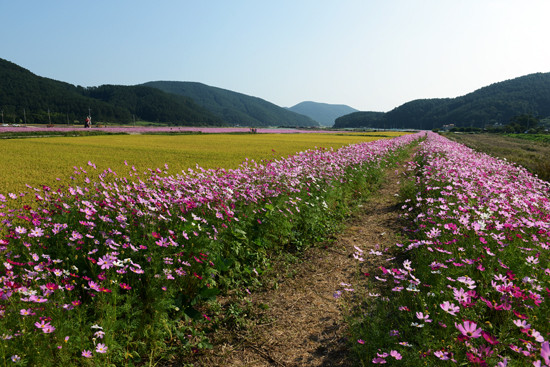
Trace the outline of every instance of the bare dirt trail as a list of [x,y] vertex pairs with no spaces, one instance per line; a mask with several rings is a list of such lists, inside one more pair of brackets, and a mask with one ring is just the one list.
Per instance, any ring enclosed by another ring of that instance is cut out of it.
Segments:
[[291,266],[295,272],[292,277],[280,277],[277,289],[254,293],[248,297],[254,305],[264,305],[260,317],[263,323],[255,323],[228,335],[217,335],[214,349],[206,352],[193,362],[196,366],[351,366],[350,354],[347,348],[347,327],[344,320],[342,303],[333,297],[335,291],[343,288],[340,283],[354,283],[358,275],[358,261],[351,256],[355,251],[354,244],[366,251],[361,272],[368,272],[380,265],[375,258],[366,253],[371,249],[382,250],[398,242],[401,229],[398,217],[397,195],[399,188],[398,180],[403,174],[397,175],[395,169],[386,172],[385,179],[378,191],[358,209],[357,213],[349,219],[344,231],[337,235],[334,242],[314,247],[306,252],[302,263]]

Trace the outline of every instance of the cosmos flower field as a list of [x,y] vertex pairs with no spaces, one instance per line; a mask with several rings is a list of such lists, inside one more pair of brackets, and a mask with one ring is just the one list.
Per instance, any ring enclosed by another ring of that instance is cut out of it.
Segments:
[[374,180],[421,135],[417,134],[345,146],[337,150],[323,149],[307,150],[288,157],[261,162],[248,159],[235,169],[206,169],[198,167],[173,175],[168,165],[143,172],[128,164],[124,173],[110,169],[98,170],[94,161],[74,169],[70,183],[57,187],[45,185],[38,187],[28,186],[26,191],[0,195],[1,209],[0,255],[3,264],[0,295],[0,355],[4,364],[18,363],[33,366],[64,365],[127,366],[168,353],[191,352],[210,347],[208,335],[216,325],[207,308],[221,292],[236,288],[252,287],[268,266],[270,253],[303,246],[303,239],[314,240],[331,229],[328,224],[340,218],[343,198],[367,194],[368,182]]
[[363,287],[338,291],[334,296],[350,300],[352,292],[360,294],[360,300],[350,318],[355,351],[364,365],[386,364],[404,366],[443,366],[450,365],[493,366],[550,366],[550,326],[549,322],[550,272],[549,262],[550,242],[550,184],[539,179],[520,167],[475,151],[430,132],[427,139],[422,141],[402,180],[402,218],[409,223],[405,240],[386,253],[376,251],[369,253],[358,247],[355,256],[360,264],[368,256],[382,257],[389,265],[379,267]]

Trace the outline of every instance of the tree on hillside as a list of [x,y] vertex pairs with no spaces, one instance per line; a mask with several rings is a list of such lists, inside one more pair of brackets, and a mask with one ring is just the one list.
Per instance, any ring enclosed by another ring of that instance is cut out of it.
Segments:
[[543,116],[538,116],[536,117],[531,114],[522,114],[520,115],[516,115],[511,118],[510,119],[510,124],[514,123],[513,124],[526,127],[526,130],[537,127],[539,125],[540,119]]

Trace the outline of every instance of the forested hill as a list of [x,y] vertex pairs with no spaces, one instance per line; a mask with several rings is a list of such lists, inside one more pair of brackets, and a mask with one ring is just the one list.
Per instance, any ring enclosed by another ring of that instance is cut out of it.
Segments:
[[385,112],[359,111],[357,112],[351,113],[340,117],[335,120],[335,125],[339,128],[348,128],[367,127],[371,127],[380,129],[385,127],[379,123],[383,122],[382,116],[384,116]]
[[336,118],[348,114],[359,111],[346,105],[329,104],[305,101],[287,109],[292,111],[309,117],[318,122],[323,126],[333,126]]
[[184,126],[220,126],[224,124],[222,120],[194,102],[189,98],[169,94],[153,88],[132,86],[120,86],[106,85],[98,87],[86,88],[38,76],[23,68],[6,60],[0,59],[0,107],[4,112],[4,120],[8,123],[20,123],[24,118],[24,110],[27,123],[48,123],[48,109],[52,124],[66,124],[68,120],[72,122],[77,120],[82,122],[88,114],[88,108],[91,109],[92,121],[97,122],[130,123],[133,119],[131,115],[135,114],[136,119],[155,122],[164,122]]
[[221,118],[227,123],[231,125],[252,126],[299,126],[303,127],[314,126],[319,126],[319,123],[306,116],[285,109],[262,99],[231,91],[195,82],[157,81],[142,84],[143,86],[154,87],[159,89],[165,92],[190,97],[198,104],[212,112]]
[[444,125],[453,124],[458,127],[483,127],[488,124],[498,123],[507,124],[512,116],[528,113],[538,116],[546,117],[550,116],[550,73],[536,73],[492,84],[460,97],[441,99],[424,99],[411,101],[379,116],[380,121],[372,119],[372,115],[365,115],[365,119],[353,118],[353,126],[343,126],[349,123],[350,119],[344,116],[336,120],[335,128],[349,127],[374,127],[385,124],[386,128],[401,128],[424,129],[440,128]]

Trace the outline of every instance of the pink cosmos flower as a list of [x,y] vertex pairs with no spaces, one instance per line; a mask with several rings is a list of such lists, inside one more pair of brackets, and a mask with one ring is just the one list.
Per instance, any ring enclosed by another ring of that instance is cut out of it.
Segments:
[[486,341],[492,345],[500,344],[499,343],[499,342],[496,338],[496,337],[484,331],[482,331],[481,334]]
[[386,362],[386,360],[382,358],[374,358],[372,361],[372,363],[377,364],[385,364]]
[[113,262],[110,255],[106,255],[98,259],[97,265],[102,267],[100,268],[102,269],[108,269],[114,266]]
[[473,322],[469,321],[464,321],[464,323],[463,324],[459,324],[455,323],[455,327],[465,336],[469,338],[479,338],[481,335],[482,328],[477,328],[477,324]]
[[42,229],[38,227],[34,227],[36,228],[32,229],[28,236],[31,237],[40,237],[44,235],[44,233]]
[[82,356],[86,358],[92,358],[92,352],[88,350],[84,350],[83,352],[82,350]]
[[416,312],[416,317],[421,320],[427,322],[431,322],[433,321],[429,319],[429,315],[428,314],[424,315],[423,314],[422,312]]
[[30,309],[21,309],[20,312],[21,315],[24,316],[34,315],[34,312],[33,314],[32,309],[28,308]]
[[15,228],[15,232],[18,234],[23,234],[27,233],[27,230],[23,227],[18,226]]
[[48,323],[46,323],[43,319],[40,323],[38,322],[35,323],[35,327],[39,329],[41,329],[50,324]]
[[545,341],[541,346],[541,357],[544,359],[545,363],[545,364],[550,365],[550,346],[548,341]]
[[99,344],[96,347],[96,352],[101,353],[106,353],[108,349],[108,348],[105,344],[101,343],[97,343]]
[[454,316],[456,316],[456,313],[460,311],[460,307],[454,305],[454,303],[451,303],[447,301],[446,301],[442,304],[440,304],[440,307],[446,312]]
[[402,359],[402,355],[397,351],[393,350],[389,354],[397,360],[401,360]]
[[55,327],[54,327],[48,323],[48,324],[43,327],[42,330],[45,333],[53,333],[51,332],[55,331]]
[[519,320],[514,320],[513,323],[518,327],[525,329],[529,329],[531,325],[526,322],[525,320],[521,320],[517,319]]

